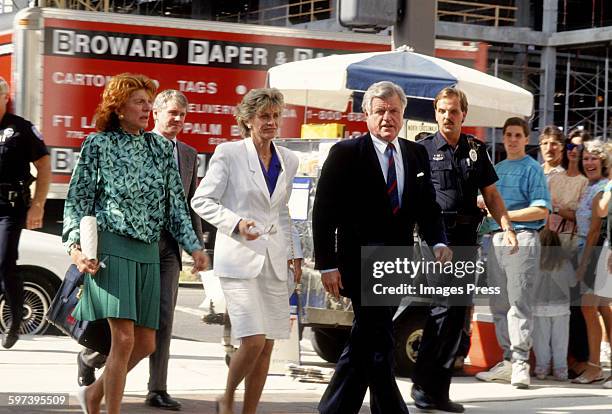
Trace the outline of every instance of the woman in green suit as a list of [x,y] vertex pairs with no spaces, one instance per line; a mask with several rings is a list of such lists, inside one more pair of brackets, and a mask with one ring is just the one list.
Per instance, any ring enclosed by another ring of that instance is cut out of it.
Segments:
[[[96,133],[89,135],[83,143],[79,160],[71,180],[64,211],[63,240],[79,270],[86,273],[83,294],[73,314],[79,320],[108,319],[111,332],[111,349],[103,375],[91,385],[80,389],[78,395],[83,411],[90,414],[99,414],[102,397],[105,397],[107,413],[119,413],[127,374],[139,361],[153,352],[155,347],[155,331],[158,327],[160,286],[158,242],[162,228],[167,229],[186,251],[192,254],[197,268],[206,261],[201,246],[193,230],[171,143],[162,137],[144,131],[147,126],[156,87],[153,81],[142,75],[122,74],[112,78],[105,88],[102,101],[96,110]],[[107,264],[104,268],[81,252],[79,224],[83,216],[96,216],[98,229],[98,257]]]

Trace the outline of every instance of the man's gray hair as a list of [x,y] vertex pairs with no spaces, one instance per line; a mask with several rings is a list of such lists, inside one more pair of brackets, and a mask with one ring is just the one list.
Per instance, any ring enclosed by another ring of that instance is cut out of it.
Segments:
[[362,103],[362,111],[368,114],[370,114],[372,106],[372,100],[375,98],[386,99],[395,95],[399,97],[402,105],[402,112],[407,107],[407,98],[402,88],[398,85],[389,81],[381,81],[371,85],[367,90],[364,95]]
[[157,111],[162,110],[171,102],[174,102],[180,106],[186,109],[188,105],[188,101],[184,94],[177,90],[171,89],[167,89],[160,92],[156,97],[153,104],[153,110]]
[[10,88],[8,82],[2,77],[0,77],[0,94],[8,94],[10,90]]

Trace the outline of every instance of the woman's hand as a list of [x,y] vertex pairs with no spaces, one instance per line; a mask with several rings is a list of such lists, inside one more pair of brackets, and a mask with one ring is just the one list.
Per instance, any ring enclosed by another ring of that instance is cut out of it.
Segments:
[[241,219],[238,225],[239,233],[244,239],[249,240],[254,240],[260,237],[260,233],[256,231],[256,226],[255,221],[249,220]]
[[70,253],[71,258],[73,262],[77,267],[80,272],[87,273],[94,275],[96,274],[100,267],[99,263],[97,259],[90,259],[85,256],[79,248],[73,248]]
[[288,267],[293,271],[294,275],[294,282],[298,285],[301,281],[302,274],[302,270],[301,266],[302,264],[302,260],[301,258],[297,258],[295,259],[289,259],[288,262]]
[[194,260],[194,265],[190,273],[195,274],[200,271],[204,271],[204,270],[208,269],[210,260],[208,255],[202,250],[196,250],[192,252],[192,257]]

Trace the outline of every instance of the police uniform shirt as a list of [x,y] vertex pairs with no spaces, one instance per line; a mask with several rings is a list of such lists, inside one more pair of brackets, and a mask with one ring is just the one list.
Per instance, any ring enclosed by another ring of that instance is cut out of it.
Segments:
[[438,132],[419,141],[419,143],[425,146],[428,152],[431,167],[432,179],[436,192],[436,199],[443,211],[470,214],[477,210],[476,201],[478,190],[497,182],[498,177],[487,153],[485,144],[473,137],[471,145],[466,134],[461,134],[456,149],[449,145],[442,135]]
[[31,178],[30,169],[30,163],[39,159],[44,156],[49,154],[46,146],[41,135],[30,122],[14,114],[6,113],[0,122],[0,182],[7,184],[14,184],[20,181],[28,182]]

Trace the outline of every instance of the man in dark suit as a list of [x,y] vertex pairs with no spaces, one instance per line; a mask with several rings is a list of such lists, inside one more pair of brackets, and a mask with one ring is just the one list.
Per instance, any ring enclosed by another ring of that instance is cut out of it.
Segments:
[[439,206],[436,202],[427,153],[424,147],[398,137],[407,101],[403,89],[391,82],[377,82],[365,92],[362,108],[366,115],[369,133],[355,139],[342,141],[333,146],[325,163],[318,183],[313,214],[313,231],[316,267],[322,274],[322,283],[327,291],[337,297],[341,294],[351,299],[355,316],[349,340],[337,364],[335,373],[319,405],[322,414],[358,414],[368,387],[371,395],[370,411],[375,414],[396,414],[409,413],[398,389],[393,372],[393,339],[392,318],[396,308],[389,306],[362,306],[360,287],[360,266],[361,246],[413,246],[413,233],[416,223],[422,236],[434,250],[437,260],[448,261],[452,255],[446,244]]
[[[150,373],[146,403],[150,406],[170,410],[181,410],[181,404],[167,393],[167,375],[174,311],[176,304],[180,271],[182,267],[181,252],[178,244],[170,234],[164,230],[159,241],[160,263],[160,311],[159,326],[156,336],[156,350],[149,358]],[[187,99],[181,92],[174,90],[164,90],[157,95],[153,105],[153,113],[155,124],[153,132],[170,140],[174,146],[174,154],[181,178],[188,204],[193,196],[197,187],[197,170],[198,166],[197,151],[192,147],[176,139],[183,127],[188,105]],[[79,374],[79,385],[87,385],[95,380],[94,369],[102,367],[106,361],[106,357],[85,348],[78,356]],[[202,223],[200,217],[190,208],[192,225],[202,245]],[[203,254],[194,256],[195,261],[194,266],[197,270],[203,270],[208,267],[208,257]]]

